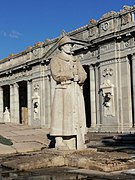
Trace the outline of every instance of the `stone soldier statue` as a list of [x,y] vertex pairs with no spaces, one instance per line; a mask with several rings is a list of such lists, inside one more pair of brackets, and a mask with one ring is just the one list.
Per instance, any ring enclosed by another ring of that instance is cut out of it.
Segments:
[[71,50],[73,45],[73,43],[69,37],[68,36],[64,36],[59,42],[59,48],[60,52],[52,58],[50,66],[53,79],[56,81],[56,85],[55,89],[53,102],[52,107],[52,119],[50,131],[50,135],[55,137],[56,142],[55,147],[58,149],[84,149],[85,147],[85,143],[84,138],[86,127],[85,111],[84,104],[84,100],[82,90],[82,86],[86,78],[86,73],[81,64],[79,60],[74,57]]

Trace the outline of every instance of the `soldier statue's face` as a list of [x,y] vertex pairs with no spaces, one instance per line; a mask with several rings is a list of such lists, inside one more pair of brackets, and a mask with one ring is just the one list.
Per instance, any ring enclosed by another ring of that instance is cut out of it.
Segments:
[[61,48],[65,53],[70,54],[71,54],[72,46],[72,44],[66,44],[61,47]]

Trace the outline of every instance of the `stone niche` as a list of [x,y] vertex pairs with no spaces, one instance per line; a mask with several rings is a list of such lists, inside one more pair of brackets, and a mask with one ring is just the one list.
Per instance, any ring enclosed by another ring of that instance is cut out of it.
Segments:
[[100,85],[100,89],[102,93],[103,100],[102,102],[104,114],[105,117],[110,116],[115,116],[115,112],[114,101],[114,83],[113,85],[109,79],[105,79],[103,83],[103,84]]
[[38,92],[34,92],[34,94],[32,98],[33,105],[34,113],[34,120],[39,120],[40,118],[40,98],[38,94]]

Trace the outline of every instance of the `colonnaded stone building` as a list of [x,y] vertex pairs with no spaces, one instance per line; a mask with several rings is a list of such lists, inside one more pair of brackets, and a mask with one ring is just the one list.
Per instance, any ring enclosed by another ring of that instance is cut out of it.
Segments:
[[[79,57],[87,74],[87,78],[83,87],[84,99],[85,99],[86,121],[88,131],[93,132],[135,132],[135,18],[134,20],[135,7],[124,6],[120,12],[111,11],[103,15],[101,19],[98,21],[91,19],[89,23],[85,26],[68,33],[66,34],[73,40],[75,44],[73,49],[74,55]],[[42,43],[37,43],[32,47],[28,47],[26,50],[15,55],[12,54],[8,57],[0,61],[0,122],[10,122],[20,124],[25,124],[32,125],[36,127],[44,127],[49,128],[51,120],[51,107],[54,91],[55,83],[51,76],[50,69],[50,60],[54,54],[58,53],[58,43],[62,37],[62,35],[57,38],[49,41],[49,39]]]

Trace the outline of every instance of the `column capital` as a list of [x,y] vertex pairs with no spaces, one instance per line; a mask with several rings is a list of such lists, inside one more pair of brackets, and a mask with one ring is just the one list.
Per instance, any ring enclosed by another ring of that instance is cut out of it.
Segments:
[[135,54],[132,54],[132,60],[135,60]]
[[27,83],[30,85],[32,83],[32,79],[28,79],[30,80],[27,80]]
[[95,68],[95,64],[90,64],[89,67],[90,70],[94,70]]
[[19,86],[17,82],[13,84],[14,87],[18,88]]
[[1,85],[0,87],[0,91],[3,91],[3,87]]

